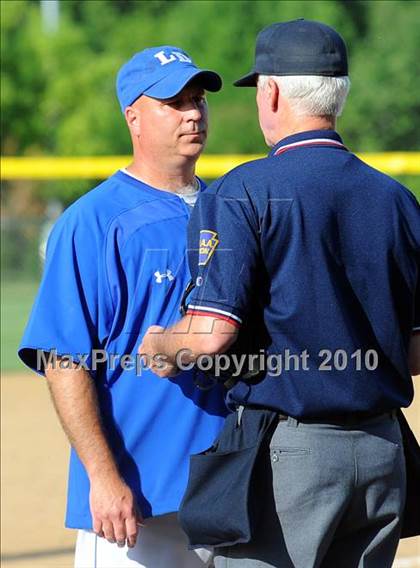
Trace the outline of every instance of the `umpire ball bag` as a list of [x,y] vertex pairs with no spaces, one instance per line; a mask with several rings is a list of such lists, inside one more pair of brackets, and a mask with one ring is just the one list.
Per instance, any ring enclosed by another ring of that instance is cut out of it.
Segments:
[[250,541],[258,524],[260,509],[271,488],[271,470],[269,452],[266,451],[273,432],[278,422],[278,413],[271,410],[246,408],[241,416],[240,412],[233,413],[228,416],[223,429],[214,445],[204,452],[191,456],[188,486],[179,510],[178,517],[181,527],[188,536],[190,546],[229,546]]

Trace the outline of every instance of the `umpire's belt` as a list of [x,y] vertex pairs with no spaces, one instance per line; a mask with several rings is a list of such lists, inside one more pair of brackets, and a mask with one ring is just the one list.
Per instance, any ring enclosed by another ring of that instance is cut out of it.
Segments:
[[264,502],[263,496],[270,484],[270,468],[269,452],[261,450],[268,448],[272,434],[278,422],[278,412],[264,409],[240,407],[239,411],[228,416],[221,433],[212,447],[202,453],[191,456],[188,486],[178,514],[180,524],[188,536],[190,546],[225,546],[250,542],[259,519],[259,509]]

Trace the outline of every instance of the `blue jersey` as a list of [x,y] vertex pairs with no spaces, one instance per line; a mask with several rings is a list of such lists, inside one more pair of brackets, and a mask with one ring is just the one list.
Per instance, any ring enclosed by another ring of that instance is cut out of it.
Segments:
[[[134,492],[144,517],[159,515],[177,510],[187,483],[189,455],[207,448],[217,435],[223,423],[226,412],[221,389],[204,392],[195,387],[191,371],[169,380],[162,380],[149,371],[136,367],[135,354],[144,334],[150,325],[168,326],[178,321],[180,300],[190,277],[186,257],[186,234],[190,208],[178,195],[152,188],[120,171],[68,208],[56,224],[49,239],[43,279],[18,354],[28,366],[37,370],[37,350],[55,351],[62,356],[72,356],[79,362],[87,354],[85,361],[95,381],[104,426],[121,474]],[[89,479],[76,451],[71,450],[66,527],[88,529],[93,527],[89,506]],[[93,354],[97,349],[99,361],[106,352],[106,360],[93,368]],[[131,356],[123,370],[120,358],[123,354]]]
[[240,329],[239,341],[243,351],[266,355],[256,360],[261,373],[251,381],[240,381],[228,394],[229,404],[259,405],[276,409],[297,418],[318,418],[354,412],[381,412],[410,404],[414,393],[407,363],[408,347],[413,328],[420,329],[419,298],[420,210],[414,196],[397,182],[366,165],[344,147],[339,136],[334,131],[313,131],[293,135],[278,143],[267,158],[240,166],[210,186],[200,195],[190,221],[189,240],[191,271],[197,285],[189,301],[189,313],[225,318]]

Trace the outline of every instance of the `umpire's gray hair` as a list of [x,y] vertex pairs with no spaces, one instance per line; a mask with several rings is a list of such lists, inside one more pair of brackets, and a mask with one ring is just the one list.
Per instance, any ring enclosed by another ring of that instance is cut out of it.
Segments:
[[348,76],[338,77],[308,76],[276,76],[258,75],[258,88],[265,89],[269,79],[273,79],[278,85],[282,94],[288,101],[293,111],[299,116],[340,116],[342,112],[350,87],[350,80]]

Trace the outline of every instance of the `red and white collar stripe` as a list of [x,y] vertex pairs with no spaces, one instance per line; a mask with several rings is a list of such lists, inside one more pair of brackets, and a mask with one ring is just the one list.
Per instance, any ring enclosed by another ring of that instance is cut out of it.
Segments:
[[306,146],[316,146],[318,145],[336,147],[346,149],[342,143],[338,141],[326,138],[316,138],[314,139],[304,140],[288,144],[277,149],[273,156],[277,156],[288,150]]

